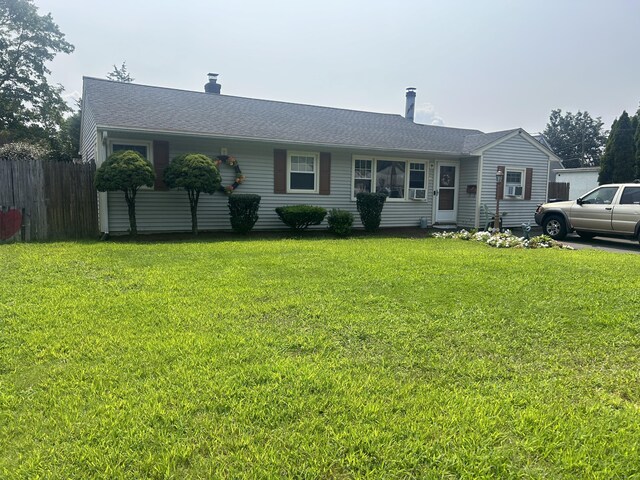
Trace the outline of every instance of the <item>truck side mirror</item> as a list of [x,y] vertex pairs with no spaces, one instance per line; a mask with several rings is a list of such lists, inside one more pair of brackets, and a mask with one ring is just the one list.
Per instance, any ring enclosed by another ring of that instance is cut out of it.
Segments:
[[577,197],[576,202],[578,205],[582,205],[583,203],[583,202],[582,198],[578,198]]

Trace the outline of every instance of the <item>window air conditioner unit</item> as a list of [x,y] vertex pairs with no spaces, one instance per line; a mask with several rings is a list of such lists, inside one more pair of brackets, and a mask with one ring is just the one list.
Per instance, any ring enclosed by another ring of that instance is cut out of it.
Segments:
[[507,186],[506,189],[506,196],[521,196],[522,194],[522,187],[520,186]]
[[418,188],[414,189],[411,189],[411,193],[410,198],[413,200],[426,200],[426,189],[422,188]]

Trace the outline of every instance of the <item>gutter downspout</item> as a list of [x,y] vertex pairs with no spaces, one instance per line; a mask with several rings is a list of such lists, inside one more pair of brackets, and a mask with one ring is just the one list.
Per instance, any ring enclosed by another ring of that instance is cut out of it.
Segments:
[[[100,231],[102,232],[101,239],[106,239],[109,235],[108,192],[98,192],[98,210]],[[98,129],[96,142],[98,143],[96,150],[97,154],[97,159],[96,166],[99,167],[107,159],[107,142],[106,131],[99,131]]]
[[478,161],[478,177],[476,198],[475,219],[475,228],[478,229],[480,228],[480,212],[482,201],[482,192],[483,164],[484,156],[485,155],[481,154]]
[[[545,203],[549,201],[549,196],[548,192],[549,188],[549,180],[551,169],[551,163],[552,159],[551,156],[548,156],[547,168],[546,179],[547,179],[545,183],[546,186],[545,191],[545,196],[544,201]],[[555,178],[554,176],[554,180],[555,182]]]

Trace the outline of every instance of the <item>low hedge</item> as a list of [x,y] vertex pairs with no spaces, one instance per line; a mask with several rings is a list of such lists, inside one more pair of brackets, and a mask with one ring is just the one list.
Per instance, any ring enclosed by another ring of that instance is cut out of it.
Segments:
[[351,233],[354,217],[352,213],[348,211],[334,208],[329,213],[327,219],[329,231],[340,237],[346,237]]
[[311,225],[319,225],[324,219],[327,213],[326,209],[321,207],[308,205],[296,205],[292,206],[285,206],[277,207],[275,210],[278,216],[283,223],[294,230],[300,231],[305,229]]

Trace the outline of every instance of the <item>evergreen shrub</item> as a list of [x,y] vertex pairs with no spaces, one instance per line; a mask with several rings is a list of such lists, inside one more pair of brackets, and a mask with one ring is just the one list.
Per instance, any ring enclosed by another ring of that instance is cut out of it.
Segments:
[[308,205],[297,205],[293,206],[282,206],[275,209],[278,216],[284,224],[295,230],[303,230],[312,225],[319,225],[324,219],[327,213],[326,209],[321,207]]
[[351,232],[354,218],[352,213],[348,211],[334,208],[329,213],[327,219],[329,231],[340,237],[347,237]]
[[228,201],[228,205],[232,229],[238,233],[246,234],[251,231],[258,219],[258,212],[261,199],[260,195],[252,194],[240,194],[234,193],[229,196]]
[[28,161],[31,160],[43,160],[47,158],[50,152],[44,147],[40,145],[23,142],[17,142],[13,143],[10,143],[0,146],[0,160]]
[[127,205],[130,225],[130,235],[134,236],[137,234],[136,211],[135,203],[138,190],[141,186],[153,187],[155,175],[152,165],[137,152],[130,150],[113,152],[95,172],[95,187],[99,192],[114,191],[120,191],[124,192]]
[[373,193],[361,192],[356,195],[357,207],[364,229],[369,232],[375,231],[379,228],[381,221],[381,214],[387,197],[386,193]]

